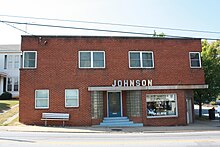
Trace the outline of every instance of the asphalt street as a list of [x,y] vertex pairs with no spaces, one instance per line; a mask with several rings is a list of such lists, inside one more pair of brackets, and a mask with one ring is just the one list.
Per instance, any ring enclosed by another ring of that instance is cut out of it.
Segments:
[[97,147],[108,146],[133,146],[137,147],[148,146],[179,146],[177,147],[184,146],[197,146],[202,147],[213,146],[220,146],[220,131],[191,132],[167,133],[108,133],[61,133],[39,132],[12,132],[2,131],[0,135],[0,146],[8,147],[13,146],[19,147],[32,146],[39,146],[44,147],[53,146],[57,147],[64,146],[90,147],[93,146]]

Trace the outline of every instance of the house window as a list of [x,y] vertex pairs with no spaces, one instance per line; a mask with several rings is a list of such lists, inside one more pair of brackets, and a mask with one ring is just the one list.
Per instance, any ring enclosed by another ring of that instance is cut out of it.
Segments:
[[151,51],[130,51],[129,54],[129,67],[132,68],[154,68],[154,63],[153,52]]
[[177,98],[176,94],[149,94],[151,95],[146,95],[146,103],[147,107],[146,111],[147,115],[148,118],[163,117],[170,117],[177,116]]
[[7,91],[12,91],[12,78],[8,78],[7,85]]
[[201,57],[199,52],[191,52],[189,53],[190,57],[190,67],[193,68],[201,68]]
[[45,109],[49,108],[49,90],[35,90],[35,108],[38,109]]
[[80,51],[79,54],[79,67],[82,68],[105,68],[105,52],[103,51]]
[[14,78],[14,91],[18,91],[18,78]]
[[36,68],[37,62],[36,58],[37,60],[37,52],[35,51],[24,51],[24,53],[23,58],[24,56],[23,61],[24,59],[23,63],[23,67],[26,68]]
[[79,90],[77,89],[66,89],[65,92],[65,107],[79,107]]
[[13,55],[8,55],[8,64],[7,62],[8,66],[8,69],[12,69],[13,65]]

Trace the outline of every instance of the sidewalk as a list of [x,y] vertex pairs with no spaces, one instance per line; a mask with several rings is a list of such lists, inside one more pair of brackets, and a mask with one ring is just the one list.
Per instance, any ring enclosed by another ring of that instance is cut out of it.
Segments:
[[192,132],[211,131],[220,131],[220,124],[218,120],[206,120],[204,121],[196,120],[196,122],[187,126],[169,126],[153,127],[149,126],[141,127],[134,127],[130,128],[126,127],[116,127],[108,128],[96,126],[88,127],[54,127],[34,126],[26,125],[14,126],[0,126],[0,131],[4,131],[31,132],[51,132],[70,133],[169,133],[188,132]]

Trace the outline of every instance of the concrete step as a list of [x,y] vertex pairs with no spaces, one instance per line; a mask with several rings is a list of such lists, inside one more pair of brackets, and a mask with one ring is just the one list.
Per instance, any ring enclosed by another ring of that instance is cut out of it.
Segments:
[[100,123],[100,126],[107,127],[140,127],[144,125],[141,123],[134,123],[134,122],[129,120],[128,117],[106,117],[102,120],[104,121]]

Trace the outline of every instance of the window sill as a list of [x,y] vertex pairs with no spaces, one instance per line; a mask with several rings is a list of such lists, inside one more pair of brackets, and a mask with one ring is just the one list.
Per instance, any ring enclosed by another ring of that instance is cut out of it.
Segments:
[[175,118],[179,116],[176,115],[172,115],[168,116],[148,116],[145,118],[169,118],[174,117]]

